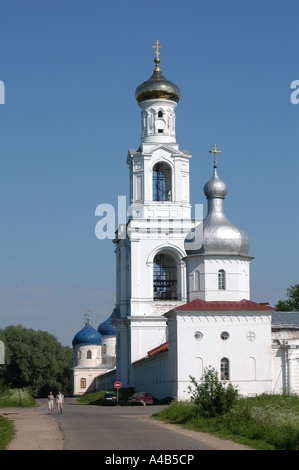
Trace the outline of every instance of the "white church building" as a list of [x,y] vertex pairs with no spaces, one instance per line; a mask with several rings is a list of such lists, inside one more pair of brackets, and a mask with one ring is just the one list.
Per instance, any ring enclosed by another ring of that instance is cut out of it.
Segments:
[[[230,381],[244,396],[264,393],[299,392],[299,313],[280,313],[265,304],[256,303],[250,300],[250,268],[249,243],[247,235],[227,219],[223,208],[228,186],[218,177],[216,144],[210,152],[214,154],[214,168],[210,180],[203,186],[207,204],[207,216],[202,220],[191,220],[191,213],[189,179],[191,152],[181,149],[176,140],[175,109],[181,96],[177,86],[165,78],[160,70],[159,45],[157,40],[154,72],[150,78],[136,88],[136,99],[141,109],[141,143],[137,149],[130,149],[127,156],[130,178],[130,209],[127,225],[119,227],[114,241],[116,257],[116,293],[117,303],[112,316],[116,345],[116,366],[93,375],[93,387],[100,389],[113,389],[115,381],[120,381],[123,387],[134,387],[136,391],[150,392],[157,398],[171,396],[180,399],[189,399],[190,375],[199,381],[205,369],[211,366],[217,370],[222,381]],[[97,366],[102,368],[102,358]]]

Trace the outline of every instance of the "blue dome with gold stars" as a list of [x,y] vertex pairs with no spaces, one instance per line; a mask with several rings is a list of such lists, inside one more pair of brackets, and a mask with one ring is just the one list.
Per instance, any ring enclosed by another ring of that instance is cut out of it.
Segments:
[[90,320],[87,320],[83,329],[80,330],[74,337],[72,343],[73,347],[80,345],[80,346],[87,345],[101,345],[102,343],[102,336],[98,331],[93,328],[89,321]]
[[110,317],[105,321],[100,324],[97,330],[102,336],[115,336],[116,334],[116,329],[112,322],[113,312]]

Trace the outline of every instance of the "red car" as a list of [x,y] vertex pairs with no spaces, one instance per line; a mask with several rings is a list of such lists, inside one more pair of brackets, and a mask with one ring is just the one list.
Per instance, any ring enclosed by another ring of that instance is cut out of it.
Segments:
[[134,393],[130,398],[129,396],[128,403],[131,404],[140,404],[144,406],[149,405],[153,405],[153,397],[150,393],[144,392],[136,392],[138,393]]

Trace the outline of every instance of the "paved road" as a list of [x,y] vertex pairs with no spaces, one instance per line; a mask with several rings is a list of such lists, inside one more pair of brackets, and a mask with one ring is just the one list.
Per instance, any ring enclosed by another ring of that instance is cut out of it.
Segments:
[[133,456],[140,451],[190,451],[209,450],[249,450],[246,447],[202,433],[182,429],[178,426],[162,423],[152,419],[150,415],[162,409],[162,406],[140,407],[109,407],[80,405],[76,404],[74,399],[67,399],[61,416],[57,414],[57,408],[52,416],[48,415],[46,400],[38,400],[40,407],[31,409],[0,409],[1,414],[15,421],[17,433],[8,450],[105,450],[107,456],[116,456],[118,451],[126,451],[128,456],[131,449]]
[[65,405],[63,414],[57,417],[64,436],[64,450],[86,450],[90,449],[97,450],[163,450],[211,450],[209,446],[195,438],[173,431],[164,426],[158,425],[149,418],[151,414],[162,409],[158,406],[144,407],[120,407],[84,406],[83,405]]
[[184,430],[177,426],[158,422],[149,417],[154,413],[161,410],[163,406],[137,407],[110,407],[77,405],[73,401],[65,404],[63,414],[56,417],[64,436],[64,450],[111,450],[115,451],[122,450],[128,451],[149,450],[164,450],[184,451],[188,450],[245,449],[242,446],[212,437],[207,434]]

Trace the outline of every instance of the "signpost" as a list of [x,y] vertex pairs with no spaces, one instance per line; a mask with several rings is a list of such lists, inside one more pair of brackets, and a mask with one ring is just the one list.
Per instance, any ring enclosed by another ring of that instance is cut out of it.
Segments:
[[114,383],[114,386],[117,390],[117,405],[118,403],[118,391],[121,387],[121,382],[117,381]]

